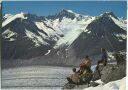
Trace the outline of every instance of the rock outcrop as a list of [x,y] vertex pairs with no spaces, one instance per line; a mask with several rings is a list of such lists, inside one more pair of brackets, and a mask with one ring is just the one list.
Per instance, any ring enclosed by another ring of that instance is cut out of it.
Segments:
[[[116,52],[116,57],[115,57],[117,61],[117,64],[108,64],[105,66],[101,65],[100,64],[98,68],[96,68],[95,72],[94,70],[92,81],[91,81],[89,86],[95,87],[99,85],[99,84],[95,82],[96,80],[101,79],[101,81],[105,84],[109,82],[121,79],[126,76],[126,62],[125,58],[126,54],[119,53],[117,54]],[[88,85],[87,84],[77,85],[73,84],[75,85],[73,85],[69,83],[65,85],[64,88],[65,89],[79,89],[77,88],[81,89],[84,88],[88,88]]]
[[126,76],[126,66],[124,65],[107,65],[106,68],[105,66],[101,72],[101,81],[105,82],[103,83],[108,83],[108,82],[117,80],[121,79]]

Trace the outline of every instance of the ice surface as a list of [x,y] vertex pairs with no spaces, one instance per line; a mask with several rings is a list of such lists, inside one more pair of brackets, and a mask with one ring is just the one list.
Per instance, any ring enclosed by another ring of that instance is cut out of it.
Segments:
[[14,68],[6,69],[2,70],[2,87],[9,88],[20,88],[18,87],[24,88],[22,87],[27,88],[54,88],[52,87],[56,88],[60,88],[66,83],[67,83],[66,77],[70,75],[72,72],[71,68],[65,67],[60,67],[44,66],[27,66],[29,67],[24,67]]
[[[72,73],[72,68],[74,67],[65,67],[49,66],[29,66],[25,67],[20,67],[16,68],[2,69],[2,84],[1,82],[2,88],[13,88],[18,89],[16,88],[25,89],[39,89],[44,90],[48,89],[53,90],[61,89],[68,81],[67,82],[66,77],[71,75]],[[100,84],[96,87],[91,87],[83,89],[86,90],[125,90],[125,83],[126,77],[120,80],[110,82],[104,85],[104,83],[100,80],[95,81]],[[92,70],[95,70],[96,65],[91,67]]]
[[54,88],[60,88],[65,85],[68,81],[67,82],[66,77],[71,75],[73,73],[72,70],[73,67],[64,67],[48,66],[28,66],[26,67],[21,67],[15,68],[3,69],[2,72],[2,87],[7,88],[7,87],[10,88],[51,88],[49,89]]

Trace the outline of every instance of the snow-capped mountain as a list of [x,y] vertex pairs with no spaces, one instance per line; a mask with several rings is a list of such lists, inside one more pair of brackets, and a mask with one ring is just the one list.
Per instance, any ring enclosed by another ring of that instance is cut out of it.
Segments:
[[[54,15],[50,15],[46,17],[42,16],[36,16],[36,15],[20,13],[15,15],[7,14],[3,17],[2,30],[2,58],[5,59],[27,59],[36,58],[37,60],[37,57],[45,61],[43,62],[46,63],[53,64],[57,64],[72,65],[75,61],[75,65],[76,64],[87,54],[93,57],[98,56],[99,56],[101,46],[105,48],[110,52],[124,50],[126,49],[126,25],[125,21],[120,18],[116,17],[112,12],[107,12],[99,16],[93,17],[95,16],[87,16],[78,14],[70,10],[67,10],[63,9],[63,10]],[[47,59],[47,61],[45,60],[43,59]]]

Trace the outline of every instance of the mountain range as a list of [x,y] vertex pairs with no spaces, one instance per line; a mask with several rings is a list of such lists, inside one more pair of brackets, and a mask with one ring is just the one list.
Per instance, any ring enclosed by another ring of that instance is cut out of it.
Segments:
[[17,60],[34,63],[34,65],[38,64],[43,65],[60,65],[64,66],[67,65],[71,65],[78,66],[86,55],[89,55],[95,64],[100,58],[100,48],[105,48],[108,52],[110,59],[112,58],[112,54],[115,52],[121,51],[126,52],[126,35],[127,29],[126,24],[127,24],[126,20],[123,19],[118,17],[112,12],[106,12],[98,16],[90,16],[78,14],[70,10],[66,10],[64,9],[54,15],[44,16],[39,16],[32,14],[28,13],[26,14],[21,12],[21,13],[15,15],[9,14],[5,14],[2,19],[3,22],[2,25],[2,58],[6,63],[11,61],[12,62],[16,62]]

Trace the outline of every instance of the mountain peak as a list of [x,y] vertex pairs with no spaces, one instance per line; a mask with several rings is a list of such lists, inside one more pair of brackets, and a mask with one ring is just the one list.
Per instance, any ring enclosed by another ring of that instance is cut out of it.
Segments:
[[60,12],[63,13],[61,12],[70,13],[75,13],[71,10],[62,9]]
[[65,9],[63,9],[59,12],[67,12],[67,10]]
[[63,14],[76,14],[71,10],[62,9],[58,14],[62,15]]
[[75,13],[71,10],[67,10],[68,12],[73,13]]
[[106,12],[103,14],[101,15],[106,17],[111,16],[117,19],[118,19],[113,12]]
[[75,13],[74,13],[70,10],[62,9],[57,15],[56,13],[56,17],[60,19],[61,21],[63,17],[74,19],[76,17]]

